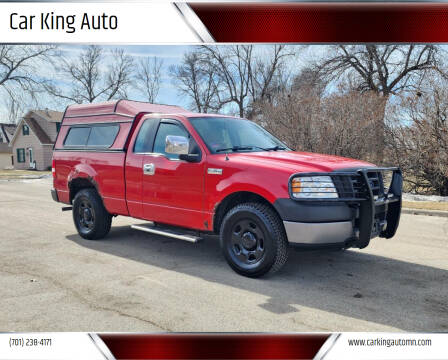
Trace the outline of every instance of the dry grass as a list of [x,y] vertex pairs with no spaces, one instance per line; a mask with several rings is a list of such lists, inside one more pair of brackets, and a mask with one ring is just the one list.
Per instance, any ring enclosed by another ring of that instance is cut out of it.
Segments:
[[7,180],[16,179],[37,178],[46,175],[51,174],[51,172],[49,171],[44,171],[22,170],[0,170],[0,180],[2,179]]
[[448,202],[443,202],[423,201],[403,201],[403,204],[402,204],[404,208],[416,209],[433,210],[437,210],[448,211]]

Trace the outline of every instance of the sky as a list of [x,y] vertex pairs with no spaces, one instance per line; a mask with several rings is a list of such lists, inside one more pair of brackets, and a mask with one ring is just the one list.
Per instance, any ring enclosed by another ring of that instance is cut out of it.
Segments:
[[[178,105],[183,107],[187,107],[191,104],[189,99],[179,94],[177,89],[169,75],[168,70],[171,65],[180,64],[185,53],[195,48],[194,46],[184,45],[122,45],[118,46],[102,46],[107,50],[112,50],[115,48],[123,48],[127,54],[131,55],[135,58],[142,57],[151,57],[155,56],[163,60],[162,77],[161,85],[157,100],[158,103]],[[63,111],[67,105],[45,95],[41,95],[40,107]],[[58,75],[54,71],[52,67],[42,64],[39,71],[43,72],[43,77],[56,80],[59,86],[70,86],[64,79],[58,79]],[[303,49],[303,56],[296,57],[292,66],[298,69],[302,64],[300,58],[313,58],[311,53],[320,52],[323,46],[315,46]],[[60,50],[67,56],[77,57],[85,46],[81,45],[67,44],[60,46]],[[4,101],[0,100],[0,123],[7,119],[8,108]],[[135,100],[144,100],[139,93],[131,88],[128,94],[129,98]],[[257,45],[255,51],[261,54],[267,49],[268,45]],[[297,46],[296,49],[303,48],[303,46]],[[104,65],[107,66],[107,61]]]
[[[111,50],[115,48],[123,48],[129,54],[136,58],[141,57],[151,57],[156,56],[163,61],[162,76],[161,86],[157,100],[159,103],[174,104],[182,106],[188,106],[189,104],[184,97],[179,96],[176,89],[168,75],[168,70],[169,66],[180,63],[184,53],[193,48],[193,46],[175,45],[159,45],[157,46],[102,46],[107,50]],[[64,111],[66,104],[63,104],[45,95],[41,95],[39,107],[43,108],[47,108],[60,111]],[[64,85],[64,79],[59,79],[52,67],[41,63],[40,70],[43,76],[50,79],[56,79],[59,85],[68,86],[67,82]],[[77,57],[85,46],[79,45],[61,45],[60,49],[65,55],[69,56]],[[0,92],[0,122],[8,122],[8,105],[5,98],[1,99],[2,94]],[[130,90],[129,98],[136,100],[143,100],[138,92]]]
[[[119,46],[119,48],[123,48],[127,54],[131,55],[135,58],[142,57],[157,57],[163,61],[162,78],[160,90],[157,99],[158,103],[169,104],[174,104],[182,106],[188,106],[188,102],[185,98],[178,95],[176,88],[168,74],[168,70],[171,65],[179,64],[182,60],[183,54],[194,48],[194,46],[174,45],[141,46],[140,46],[135,45],[133,46]],[[72,52],[74,56],[82,50],[83,46],[69,45],[61,47],[61,51],[67,51]],[[141,95],[131,89],[130,96],[133,100],[141,100]],[[104,46],[105,49],[111,50],[118,47],[116,46]]]

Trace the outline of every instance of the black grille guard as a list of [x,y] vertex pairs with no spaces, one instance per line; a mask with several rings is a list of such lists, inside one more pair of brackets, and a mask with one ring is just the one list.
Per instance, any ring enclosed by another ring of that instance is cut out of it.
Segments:
[[[380,237],[389,238],[393,237],[397,230],[400,218],[402,202],[402,186],[403,180],[401,170],[397,167],[374,167],[370,168],[365,168],[345,170],[339,170],[331,172],[320,172],[298,173],[292,175],[289,180],[289,188],[290,198],[296,201],[303,202],[325,203],[338,202],[345,202],[358,207],[359,211],[356,228],[358,230],[353,239],[355,247],[364,248],[369,244],[371,238],[379,235]],[[292,178],[299,177],[314,176],[331,176],[339,195],[343,195],[342,197],[334,198],[295,198],[292,193]],[[392,172],[392,178],[387,191],[384,188],[382,176],[384,172]],[[371,175],[377,173],[377,182],[382,182],[378,188],[374,186]],[[354,181],[360,187],[355,189]],[[346,188],[351,185],[351,192]]]

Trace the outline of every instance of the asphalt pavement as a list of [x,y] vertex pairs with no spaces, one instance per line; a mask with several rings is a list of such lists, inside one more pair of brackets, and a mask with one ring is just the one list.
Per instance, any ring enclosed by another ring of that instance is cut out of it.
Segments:
[[129,225],[143,221],[120,217],[113,220],[113,227],[108,237],[97,242],[80,239],[75,230],[70,211],[61,212],[61,204],[54,203],[50,196],[51,179],[0,182],[0,331],[305,331],[448,331],[448,217],[404,214],[397,235],[392,239],[375,239],[365,250],[329,251],[299,251],[292,248],[287,265],[279,273],[260,279],[245,278],[234,273],[223,260],[217,240],[211,237],[197,244],[156,236],[130,229]]

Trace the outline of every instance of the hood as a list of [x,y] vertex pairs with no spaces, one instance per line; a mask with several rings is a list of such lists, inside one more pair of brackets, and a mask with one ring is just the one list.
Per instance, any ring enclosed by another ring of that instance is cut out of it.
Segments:
[[336,170],[354,168],[358,168],[375,167],[375,165],[367,162],[338,156],[312,153],[288,151],[271,151],[269,152],[235,153],[229,154],[230,161],[231,160],[246,162],[253,165],[258,164],[271,167],[277,167],[286,168],[294,172],[331,172]]

